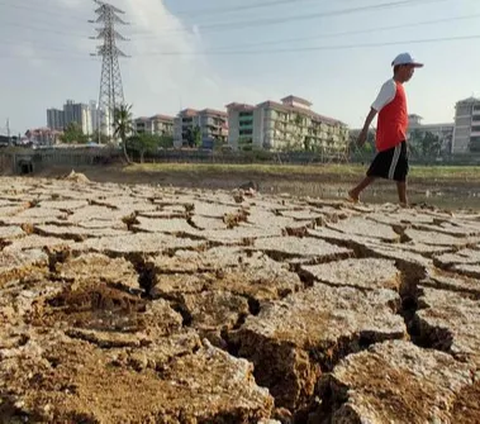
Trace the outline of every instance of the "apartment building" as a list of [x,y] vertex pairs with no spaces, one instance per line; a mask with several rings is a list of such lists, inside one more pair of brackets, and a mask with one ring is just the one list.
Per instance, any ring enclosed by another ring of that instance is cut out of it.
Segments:
[[410,114],[409,117],[409,121],[408,138],[412,139],[415,134],[423,135],[427,133],[430,133],[439,138],[442,143],[441,151],[450,153],[452,146],[455,125],[454,123],[422,124],[423,118],[416,114]]
[[64,111],[59,109],[53,108],[49,109],[47,109],[47,127],[52,130],[61,131],[65,128],[65,116]]
[[76,123],[81,127],[84,134],[89,135],[93,134],[100,124],[100,119],[98,110],[94,101],[89,104],[77,103],[72,100],[67,100],[63,107],[63,110],[53,108],[47,110],[47,127],[52,130],[62,131],[72,122]]
[[453,137],[452,150],[452,154],[480,153],[480,99],[471,97],[457,102],[455,109],[456,109],[455,118],[455,127]]
[[266,101],[255,106],[236,103],[227,104],[229,127],[229,143],[233,149],[248,150],[255,148],[278,151],[301,150],[317,151],[329,154],[341,154],[347,151],[349,132],[347,126],[338,120],[323,116],[311,110],[312,103],[302,98],[291,95],[278,102],[272,101]]
[[165,115],[158,114],[151,117],[141,117],[134,120],[134,128],[136,132],[140,134],[145,133],[159,135],[164,135],[173,136],[174,130],[174,117],[169,116]]
[[212,148],[215,142],[226,143],[228,138],[228,116],[226,112],[209,109],[198,110],[192,109],[185,109],[178,114],[174,121],[174,143],[175,147],[192,146],[196,144],[196,140],[197,134],[202,147],[207,148]]

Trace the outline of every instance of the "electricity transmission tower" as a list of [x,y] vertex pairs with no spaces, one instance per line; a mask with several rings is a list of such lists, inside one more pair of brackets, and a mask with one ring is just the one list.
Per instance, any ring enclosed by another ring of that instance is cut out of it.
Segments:
[[113,135],[113,126],[114,110],[118,107],[124,104],[124,94],[119,62],[119,57],[128,57],[125,53],[117,47],[117,40],[124,41],[128,40],[115,30],[116,25],[127,25],[127,23],[118,16],[126,13],[112,5],[103,2],[99,0],[93,0],[100,6],[94,11],[98,16],[96,20],[88,21],[91,23],[102,23],[102,28],[96,28],[98,35],[90,38],[103,40],[103,44],[97,47],[97,52],[91,56],[102,56],[102,65],[98,109],[102,130],[109,137]]

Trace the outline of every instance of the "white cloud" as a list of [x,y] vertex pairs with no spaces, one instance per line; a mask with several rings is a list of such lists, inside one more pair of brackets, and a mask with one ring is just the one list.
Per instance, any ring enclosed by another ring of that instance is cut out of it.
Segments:
[[[125,43],[119,43],[119,47],[132,57],[121,61],[121,65],[126,101],[134,105],[134,113],[138,115],[146,115],[158,113],[177,113],[181,107],[213,107],[222,108],[228,102],[237,100],[236,96],[241,95],[244,99],[249,90],[228,82],[215,71],[201,52],[204,48],[201,34],[196,26],[188,29],[181,20],[168,11],[162,0],[120,0],[112,3],[127,13],[121,17],[132,24],[128,26],[119,25],[118,30],[131,40]],[[183,54],[162,55],[162,52]],[[71,3],[76,0],[58,0]]]

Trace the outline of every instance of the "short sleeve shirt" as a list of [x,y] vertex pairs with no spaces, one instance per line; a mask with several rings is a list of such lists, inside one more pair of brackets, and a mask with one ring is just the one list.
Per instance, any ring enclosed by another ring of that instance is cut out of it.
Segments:
[[384,83],[376,99],[372,105],[372,108],[378,112],[379,112],[387,105],[394,100],[397,90],[397,86],[394,80],[391,79]]

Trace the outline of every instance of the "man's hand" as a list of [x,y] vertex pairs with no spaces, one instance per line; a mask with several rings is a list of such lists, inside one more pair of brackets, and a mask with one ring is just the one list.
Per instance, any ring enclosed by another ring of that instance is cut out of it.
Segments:
[[362,129],[357,139],[357,145],[360,147],[362,147],[365,143],[367,139],[368,133],[368,129]]

